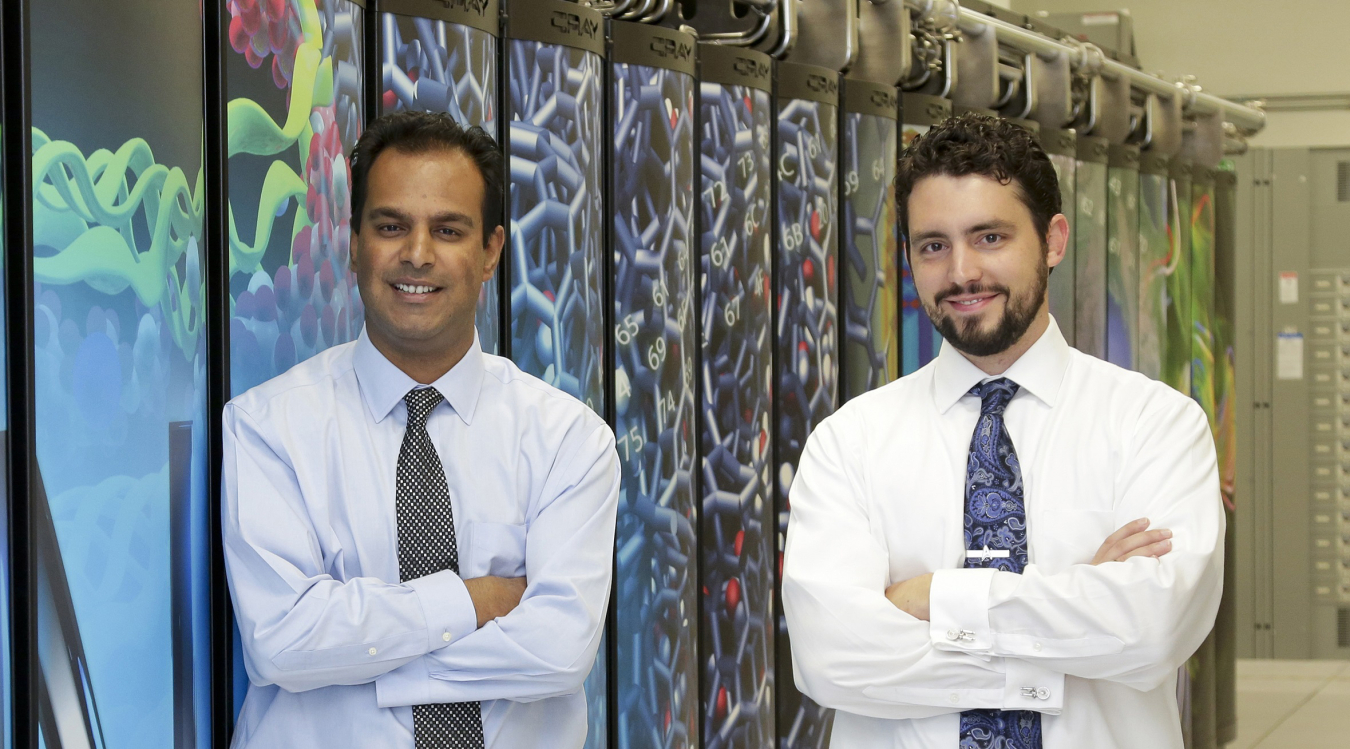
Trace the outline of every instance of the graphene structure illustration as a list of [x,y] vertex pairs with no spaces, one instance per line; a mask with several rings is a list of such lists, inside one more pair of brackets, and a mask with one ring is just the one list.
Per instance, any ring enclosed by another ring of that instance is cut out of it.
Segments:
[[[498,136],[496,115],[497,59],[500,43],[494,35],[480,29],[445,21],[382,13],[382,114],[405,110],[447,113],[464,126],[480,126],[496,140]],[[476,324],[482,349],[490,353],[500,353],[500,329],[499,283],[495,278],[483,284],[477,305]]]
[[508,41],[509,178],[511,355],[519,367],[604,413],[605,404],[602,364],[606,348],[602,288],[604,228],[602,179],[603,63],[599,55],[570,47],[523,40]]
[[771,144],[772,111],[770,93],[753,88],[704,82],[700,87],[702,240],[700,257],[702,376],[700,468],[702,472],[701,563],[703,607],[701,633],[703,745],[706,749],[769,747],[774,737],[774,513],[771,494],[772,307]]
[[[776,502],[779,555],[784,547],[790,508],[790,489],[806,439],[815,426],[836,410],[838,386],[837,277],[838,239],[833,220],[838,214],[838,154],[837,107],[815,102],[793,99],[779,102],[777,167],[778,187],[777,214],[778,225],[777,272],[778,318],[775,332],[778,382],[776,445]],[[783,749],[825,748],[833,714],[797,692],[791,678],[791,659],[785,619],[779,613],[775,644],[777,681],[781,694],[778,721],[779,746]]]
[[844,199],[841,238],[845,261],[843,299],[845,337],[842,387],[845,401],[898,378],[899,278],[897,264],[898,243],[894,189],[898,124],[895,120],[875,115],[845,112],[842,146]]
[[694,424],[694,358],[695,352],[693,212],[695,175],[693,77],[683,73],[642,65],[612,64],[613,107],[614,375],[617,448],[622,464],[621,498],[616,531],[617,738],[620,749],[697,747],[698,743],[697,601],[697,513],[693,475],[696,436]]
[[[933,360],[937,356],[942,340],[923,308],[916,289],[907,257],[903,257],[901,271],[901,374],[907,376]],[[906,147],[918,136],[928,132],[931,126],[906,123],[902,126],[902,144]]]

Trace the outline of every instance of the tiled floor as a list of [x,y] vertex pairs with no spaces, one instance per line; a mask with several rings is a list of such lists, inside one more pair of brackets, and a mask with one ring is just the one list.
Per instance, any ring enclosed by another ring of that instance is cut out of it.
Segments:
[[1310,661],[1238,660],[1237,665],[1237,696],[1238,738],[1226,749],[1302,749],[1315,747],[1350,746],[1350,684],[1350,661]]

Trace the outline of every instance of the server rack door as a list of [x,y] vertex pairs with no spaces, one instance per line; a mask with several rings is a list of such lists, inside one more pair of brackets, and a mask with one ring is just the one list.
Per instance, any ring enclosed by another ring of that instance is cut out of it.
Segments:
[[31,4],[34,323],[36,482],[31,497],[38,571],[38,712],[43,745],[51,746],[205,746],[210,730],[207,588],[205,429],[203,290],[201,18],[195,6],[57,0]]
[[[923,308],[915,288],[903,236],[901,240],[902,262],[901,375],[913,373],[936,357],[940,349],[942,338],[932,324]],[[951,101],[939,97],[905,93],[902,99],[901,149],[908,147],[916,138],[925,133],[934,125],[952,115]]]
[[843,401],[899,378],[899,312],[898,231],[894,190],[899,104],[895,88],[857,80],[845,80],[840,164],[843,195],[840,227],[843,267],[840,272],[844,346],[840,363]]
[[1107,186],[1107,221],[1108,225],[1106,283],[1106,359],[1126,369],[1136,369],[1138,359],[1138,316],[1139,282],[1138,248],[1139,234],[1139,149],[1133,145],[1111,147]]
[[694,141],[695,37],[660,27],[615,21],[611,25],[610,87],[611,209],[613,217],[614,423],[622,469],[621,498],[616,531],[616,646],[617,738],[619,747],[667,747],[697,743],[700,706],[698,680],[698,517],[693,469],[696,449],[694,363],[696,353],[694,191],[696,167]]
[[[428,0],[382,0],[379,17],[382,94],[379,104],[381,114],[405,110],[449,113],[461,125],[481,127],[496,140],[501,141],[498,94],[501,43],[498,0],[479,3],[444,4]],[[476,327],[483,352],[501,354],[501,283],[504,275],[500,272],[481,287],[477,308]]]
[[[783,62],[778,67],[777,213],[778,235],[775,275],[777,318],[775,324],[778,393],[776,397],[776,502],[780,556],[785,542],[791,486],[808,434],[825,418],[834,412],[838,398],[837,264],[839,241],[834,219],[838,214],[838,74],[829,69]],[[778,729],[780,748],[825,747],[834,714],[798,692],[793,682],[789,640],[780,605],[776,643],[776,677],[779,694]]]
[[1223,593],[1215,627],[1216,678],[1215,719],[1216,744],[1223,746],[1236,740],[1236,704],[1237,580],[1236,547],[1237,525],[1235,518],[1237,456],[1236,433],[1236,412],[1237,406],[1234,322],[1236,294],[1236,176],[1231,162],[1226,162],[1216,176],[1214,207],[1214,304],[1216,443],[1221,490],[1226,512],[1225,559],[1234,561],[1225,565]]
[[1051,273],[1049,280],[1049,297],[1050,311],[1066,340],[1071,346],[1075,344],[1075,273],[1076,263],[1074,250],[1075,246],[1076,157],[1077,137],[1073,130],[1047,130],[1042,132],[1042,142],[1055,169],[1061,197],[1061,212],[1069,219],[1070,231],[1064,257]]
[[1104,359],[1106,354],[1106,297],[1108,164],[1108,142],[1103,138],[1080,135],[1076,167],[1075,260],[1075,345],[1081,351]]
[[[364,6],[352,0],[300,0],[282,5],[229,2],[231,51],[226,52],[228,119],[229,289],[232,305],[228,334],[231,395],[238,395],[330,347],[356,339],[365,316],[350,261],[350,153],[364,126]],[[237,631],[234,644],[235,712],[241,708],[248,681]]]
[[1191,394],[1192,332],[1191,240],[1190,231],[1191,209],[1191,163],[1175,161],[1170,165],[1168,227],[1169,245],[1172,261],[1168,263],[1166,315],[1167,323],[1167,335],[1164,348],[1162,380],[1180,392]]
[[[606,235],[604,181],[605,106],[604,41],[601,16],[593,10],[558,0],[512,0],[507,3],[507,37],[504,62],[507,175],[509,355],[521,369],[578,398],[601,415],[608,415],[605,369],[609,351],[604,246]],[[584,686],[588,708],[588,749],[609,745],[609,637],[608,633]],[[555,12],[572,23],[551,24]]]
[[699,92],[701,250],[700,257],[700,449],[701,484],[700,567],[702,598],[701,638],[703,746],[707,749],[772,747],[776,742],[774,685],[775,516],[772,496],[773,430],[771,412],[773,370],[772,307],[772,202],[771,133],[776,124],[772,96],[772,63],[770,57],[753,51],[708,44],[700,46],[701,79]]
[[1169,228],[1170,205],[1168,183],[1169,158],[1160,154],[1144,153],[1141,158],[1138,207],[1139,213],[1138,265],[1139,279],[1138,306],[1138,346],[1135,359],[1137,370],[1155,380],[1162,379],[1166,342],[1168,338],[1168,324],[1167,311],[1169,302],[1168,281],[1180,257],[1171,251]]

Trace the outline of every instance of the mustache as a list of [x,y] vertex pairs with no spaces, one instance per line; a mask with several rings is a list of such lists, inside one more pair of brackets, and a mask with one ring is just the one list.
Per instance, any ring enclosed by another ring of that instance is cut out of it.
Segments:
[[1001,293],[1011,298],[1010,290],[1005,285],[976,283],[963,286],[953,284],[935,295],[934,303],[939,304],[946,299],[953,296],[967,294],[992,293]]

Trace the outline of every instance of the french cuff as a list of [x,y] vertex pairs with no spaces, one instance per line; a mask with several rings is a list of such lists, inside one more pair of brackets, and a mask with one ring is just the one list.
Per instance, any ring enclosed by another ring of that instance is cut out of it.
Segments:
[[930,639],[935,649],[976,654],[989,653],[993,646],[993,636],[989,623],[989,593],[996,569],[945,569],[934,572],[929,593]]
[[1062,710],[1064,695],[1064,674],[1052,671],[1030,662],[1008,657],[1004,662],[1006,679],[1002,710],[1029,710],[1058,716]]
[[423,704],[428,704],[432,702],[430,691],[431,681],[427,657],[419,657],[403,665],[376,678],[375,682],[377,705],[382,708],[389,708]]
[[452,571],[444,570],[404,583],[415,591],[421,604],[427,625],[428,639],[427,652],[434,652],[475,631],[477,627],[477,616],[475,606],[462,579]]

